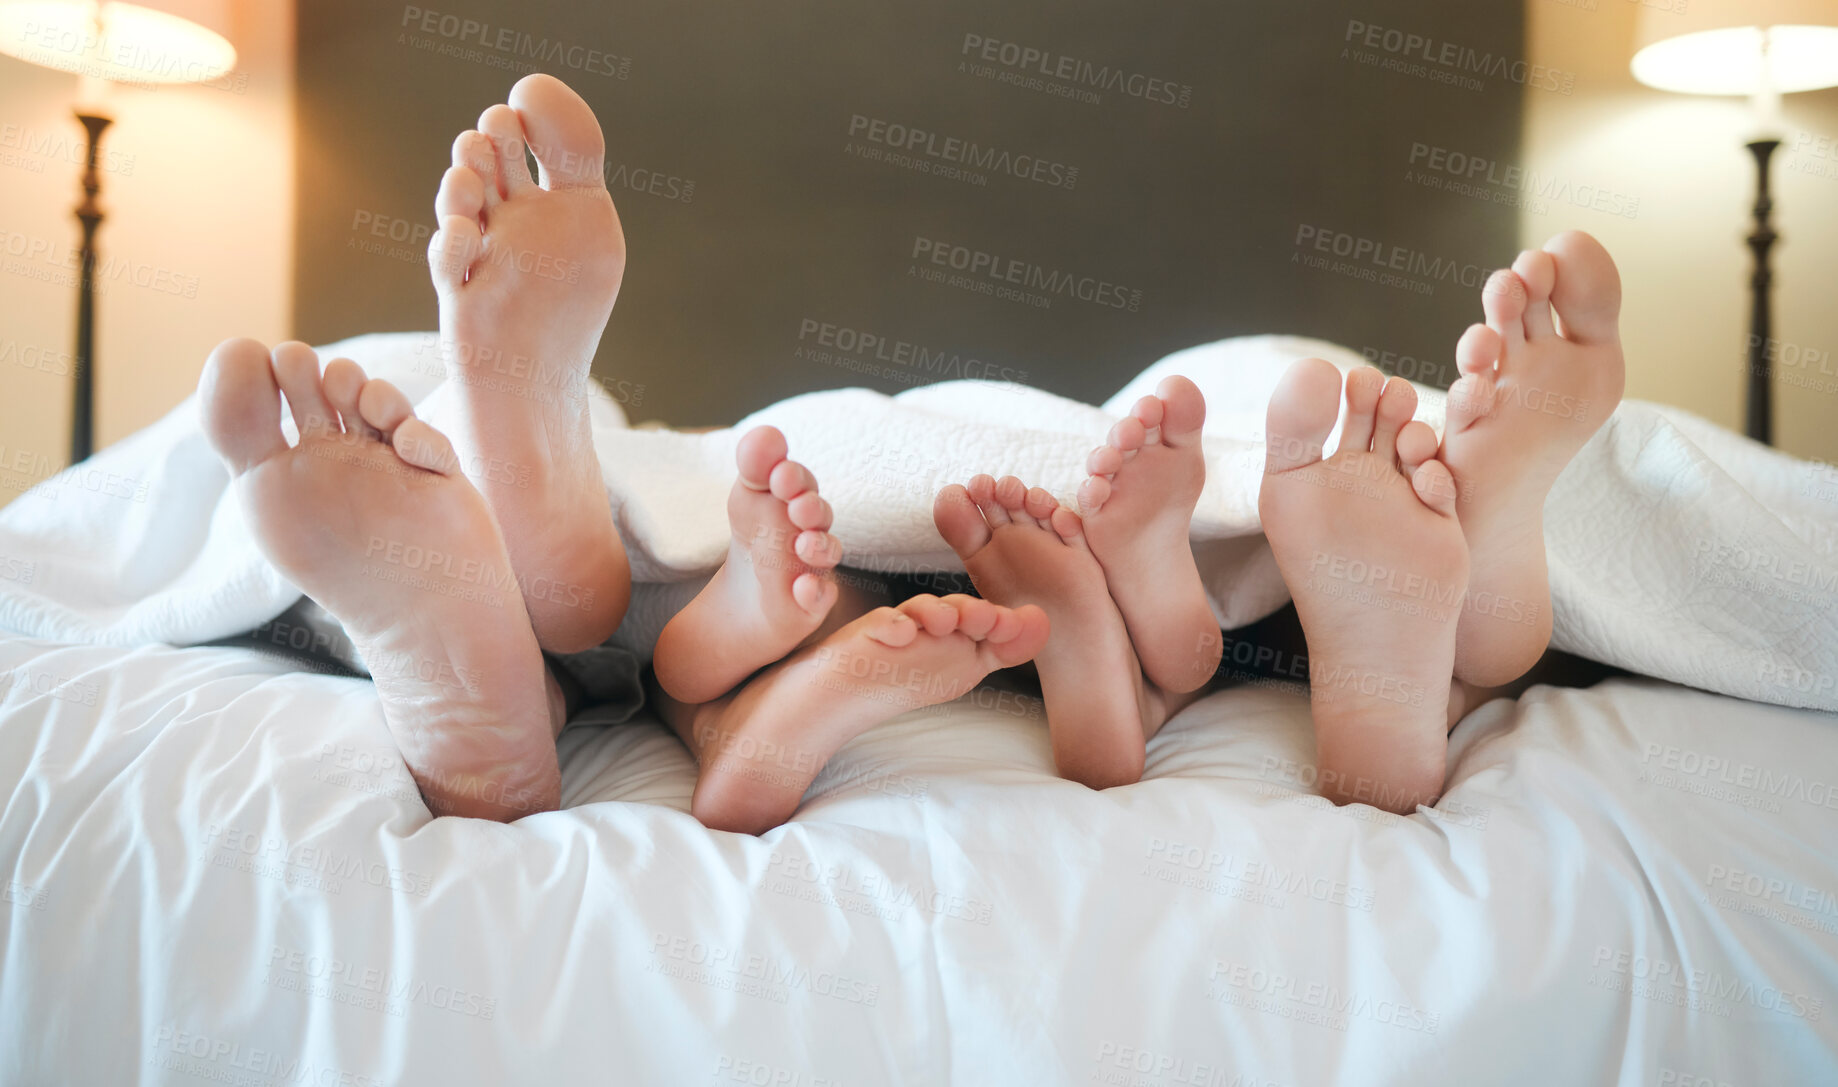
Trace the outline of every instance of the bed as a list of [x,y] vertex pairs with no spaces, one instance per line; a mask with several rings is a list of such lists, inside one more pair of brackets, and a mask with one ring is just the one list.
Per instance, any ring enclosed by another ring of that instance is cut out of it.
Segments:
[[[1294,683],[1251,681],[1208,695],[1153,739],[1141,784],[1097,793],[1055,778],[1040,703],[989,689],[891,721],[843,748],[791,823],[759,838],[706,831],[686,813],[694,770],[682,745],[650,719],[611,726],[585,713],[560,738],[564,809],[505,825],[430,817],[400,764],[366,681],[308,671],[280,651],[187,645],[272,619],[293,597],[277,576],[241,562],[232,504],[174,480],[203,471],[184,413],[91,462],[132,482],[110,497],[68,482],[0,516],[0,794],[6,907],[0,915],[0,1082],[397,1084],[472,1082],[843,1085],[888,1083],[1198,1085],[1457,1083],[1769,1084],[1838,1082],[1838,720],[1831,701],[1830,529],[1816,526],[1819,495],[1788,501],[1819,474],[1694,440],[1706,467],[1657,469],[1666,440],[1694,438],[1691,421],[1618,419],[1581,496],[1553,495],[1553,574],[1561,643],[1657,678],[1617,678],[1583,690],[1540,687],[1472,714],[1452,735],[1447,795],[1406,817],[1315,796],[1306,694]],[[1669,493],[1711,518],[1677,545],[1686,558],[1747,513],[1695,484],[1721,477],[1800,540],[1795,597],[1667,574],[1665,545],[1647,541],[1649,577],[1603,568],[1641,608],[1622,606],[1582,559],[1624,535],[1596,508],[1624,484],[1655,499],[1623,515],[1688,517]],[[702,561],[703,531],[607,473],[641,575],[666,584]],[[1270,610],[1256,545],[1223,529],[1199,540],[1222,617]],[[893,565],[929,561],[919,530],[872,512],[908,504],[881,483],[837,531]],[[1058,464],[1047,419],[983,397],[970,408],[1037,435],[1007,457]],[[693,500],[720,437],[659,436],[679,452],[670,501]],[[1243,483],[1225,446],[1196,537],[1231,522]],[[1240,425],[1229,389],[1204,383],[1223,429]],[[942,393],[917,391],[901,409],[940,417]],[[641,436],[608,433],[603,462]],[[351,352],[387,371],[375,344]],[[1564,530],[1573,505],[1592,532]],[[1756,619],[1731,600],[1762,596]]]

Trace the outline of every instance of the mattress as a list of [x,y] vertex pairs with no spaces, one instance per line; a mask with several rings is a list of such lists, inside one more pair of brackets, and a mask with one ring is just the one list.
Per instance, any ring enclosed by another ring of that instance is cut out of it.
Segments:
[[659,725],[574,723],[560,740],[565,808],[508,825],[430,817],[399,762],[370,687],[247,649],[79,646],[0,638],[0,1081],[9,1084],[934,1084],[1256,1085],[1486,1083],[1761,1084],[1838,1083],[1838,718],[1826,713],[1756,704],[1645,679],[1615,679],[1584,691],[1540,687],[1471,715],[1452,736],[1450,786],[1439,806],[1402,817],[1315,796],[1306,697],[1292,684],[1252,684],[1214,693],[1172,720],[1151,743],[1143,782],[1098,794],[1055,777],[1039,702],[989,689],[898,719],[851,742],[824,771],[794,821],[759,838],[707,831],[686,814],[694,770],[686,750]]

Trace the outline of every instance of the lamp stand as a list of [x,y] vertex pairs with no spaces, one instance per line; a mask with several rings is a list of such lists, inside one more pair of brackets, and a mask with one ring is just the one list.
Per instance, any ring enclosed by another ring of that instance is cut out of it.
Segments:
[[78,111],[77,117],[87,132],[86,166],[82,178],[84,197],[74,212],[82,225],[82,240],[75,356],[75,374],[71,434],[71,464],[80,463],[91,455],[93,443],[94,358],[94,280],[96,260],[95,235],[105,216],[98,201],[101,189],[99,151],[102,135],[111,122],[109,117]]
[[1748,350],[1748,384],[1745,434],[1750,438],[1769,445],[1772,441],[1771,304],[1772,283],[1771,250],[1779,237],[1771,225],[1772,201],[1769,178],[1770,156],[1780,144],[1780,140],[1762,139],[1745,145],[1754,157],[1757,169],[1757,197],[1753,210],[1755,226],[1747,240],[1754,257],[1750,331]]

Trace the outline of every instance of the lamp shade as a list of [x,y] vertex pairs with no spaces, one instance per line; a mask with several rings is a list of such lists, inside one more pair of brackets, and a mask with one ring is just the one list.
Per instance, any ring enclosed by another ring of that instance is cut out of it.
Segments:
[[1632,71],[1638,81],[1659,89],[1692,94],[1745,95],[1798,92],[1838,85],[1838,3],[1833,0],[1691,0],[1684,2],[1652,0],[1639,8]]
[[237,54],[223,33],[228,29],[227,0],[150,0],[143,4],[81,0],[0,0],[0,52],[43,66],[110,81],[137,85],[211,81],[233,70]]

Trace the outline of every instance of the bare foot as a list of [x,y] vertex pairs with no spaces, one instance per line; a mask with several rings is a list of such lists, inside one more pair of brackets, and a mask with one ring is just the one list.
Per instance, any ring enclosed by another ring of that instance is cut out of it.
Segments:
[[[335,358],[321,374],[316,354],[302,343],[282,344],[271,353],[253,340],[230,340],[213,351],[200,382],[200,399],[207,437],[236,478],[238,498],[264,554],[291,581],[339,619],[372,673],[388,726],[433,812],[507,820],[556,807],[560,785],[551,700],[543,665],[504,545],[487,504],[459,471],[448,439],[414,416],[406,396],[387,382],[368,379],[355,362]],[[279,392],[284,393],[301,435],[290,449],[279,426]]]
[[1621,293],[1617,269],[1605,249],[1589,235],[1573,231],[1556,236],[1543,249],[1522,252],[1511,270],[1496,272],[1482,293],[1487,322],[1469,327],[1456,349],[1461,376],[1449,391],[1447,424],[1440,455],[1456,482],[1457,512],[1473,558],[1468,600],[1460,621],[1454,675],[1484,688],[1508,683],[1534,665],[1549,643],[1552,626],[1542,515],[1546,496],[1562,470],[1612,413],[1624,390],[1624,365],[1617,324]]
[[1268,406],[1266,468],[1259,504],[1262,523],[1304,628],[1310,662],[1310,693],[1323,791],[1339,804],[1358,800],[1401,813],[1435,801],[1443,782],[1455,638],[1469,562],[1448,470],[1433,458],[1436,439],[1428,425],[1411,421],[1417,398],[1409,383],[1364,367],[1345,379],[1347,414],[1337,453],[1323,461],[1322,448],[1337,418],[1341,393],[1341,373],[1326,361],[1305,358],[1290,367]]
[[732,540],[726,561],[695,599],[666,625],[658,640],[653,666],[660,685],[671,697],[691,704],[711,701],[733,689],[755,671],[785,656],[815,632],[837,600],[837,585],[825,575],[840,559],[840,545],[830,532],[832,512],[809,469],[789,459],[786,438],[775,428],[761,425],[742,437],[737,450],[738,478],[727,501]]
[[692,802],[692,814],[710,828],[758,834],[784,822],[796,809],[810,783],[839,748],[874,725],[912,710],[950,701],[968,692],[991,672],[1031,660],[1048,638],[1048,618],[1037,608],[1008,609],[971,596],[922,596],[872,611],[758,675],[733,696],[696,708],[686,723],[686,740],[702,765]]
[[1161,381],[1156,394],[1139,399],[1130,416],[1114,426],[1105,445],[1092,452],[1086,468],[1092,474],[1078,490],[1079,511],[1090,550],[1104,570],[1111,595],[1124,618],[1146,678],[1166,691],[1194,691],[1210,679],[1219,664],[1223,641],[1197,569],[1190,543],[1191,517],[1206,479],[1201,437],[1206,405],[1198,388],[1186,377],[1172,376]]
[[1139,781],[1144,764],[1146,739],[1163,723],[1163,710],[1144,681],[1124,618],[1110,595],[1104,571],[1086,541],[1080,519],[1040,487],[1030,491],[1012,475],[997,482],[982,474],[965,486],[944,487],[935,500],[934,521],[940,533],[965,564],[978,591],[989,600],[1008,606],[1036,605],[1046,612],[1052,633],[1036,660],[1057,768],[1064,777],[1098,789]]
[[[530,75],[514,85],[507,105],[494,105],[481,116],[478,130],[460,134],[435,203],[440,229],[430,245],[429,261],[439,299],[442,348],[456,400],[451,430],[461,465],[485,498],[501,527],[540,644],[552,652],[580,651],[602,642],[619,622],[629,597],[629,573],[591,442],[586,390],[591,362],[620,287],[626,253],[619,220],[602,179],[604,140],[592,111],[571,89],[549,75]],[[527,145],[541,166],[541,185],[530,177],[525,155]]]

